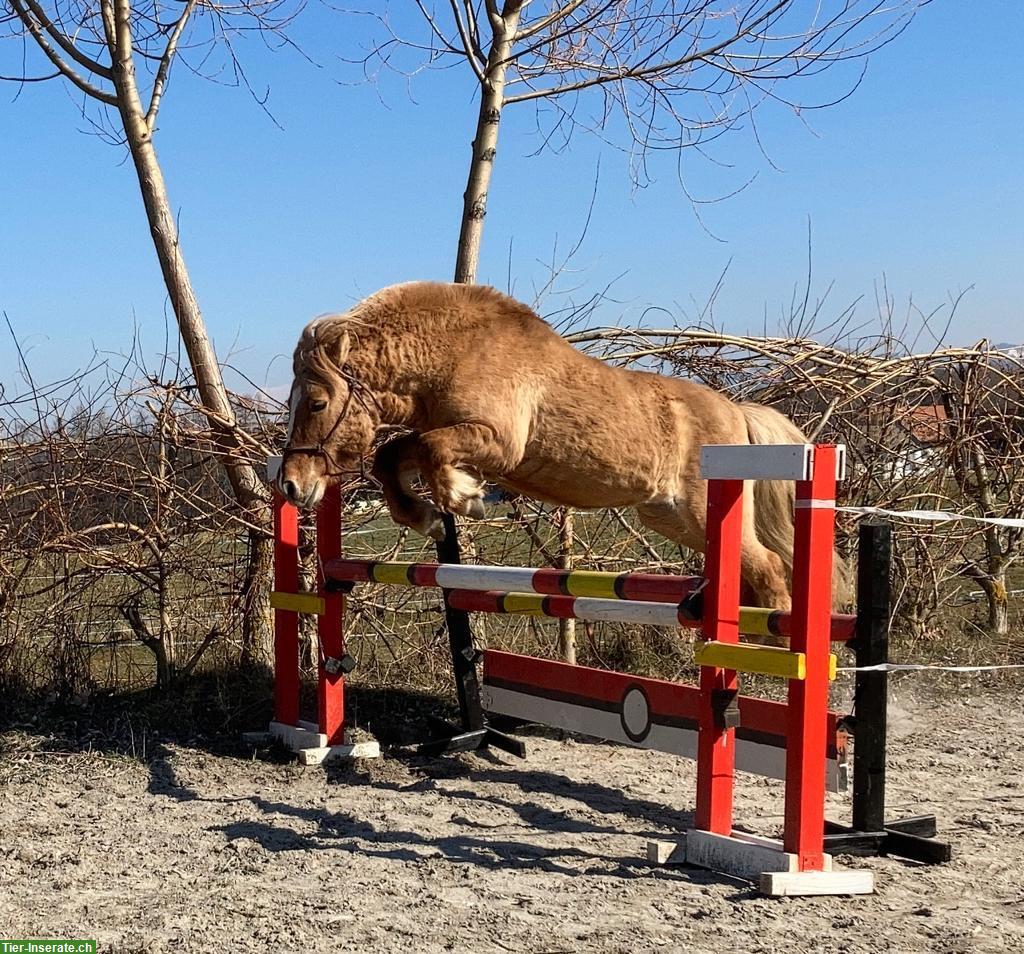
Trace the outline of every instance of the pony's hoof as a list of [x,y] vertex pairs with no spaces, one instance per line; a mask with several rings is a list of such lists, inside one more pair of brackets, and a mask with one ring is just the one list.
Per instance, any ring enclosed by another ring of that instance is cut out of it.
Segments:
[[423,535],[437,542],[443,541],[446,537],[446,533],[441,514],[434,512],[430,521],[428,522],[423,530]]
[[478,520],[483,519],[486,514],[485,507],[482,499],[478,497],[469,499],[466,504],[466,516]]

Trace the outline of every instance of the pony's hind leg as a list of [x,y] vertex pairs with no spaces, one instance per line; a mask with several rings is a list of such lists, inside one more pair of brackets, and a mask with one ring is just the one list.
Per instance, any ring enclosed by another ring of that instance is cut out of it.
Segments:
[[763,544],[756,531],[754,483],[746,480],[743,495],[743,512],[744,516],[741,545],[741,575],[744,582],[752,591],[757,606],[787,611],[791,610],[791,598],[785,564],[781,556]]
[[[752,489],[749,482],[744,492],[744,521],[741,542],[741,572],[745,600],[748,592],[757,605],[789,611],[791,603],[783,561],[780,556],[763,545],[758,538],[754,526],[753,501]],[[701,493],[685,498],[662,502],[649,502],[636,507],[637,515],[643,524],[672,541],[699,552],[705,552],[706,497]]]
[[745,533],[741,548],[741,574],[744,582],[752,592],[755,601],[758,606],[786,611],[791,609],[791,596],[787,585],[784,565],[779,555],[765,547],[751,531],[749,536]]

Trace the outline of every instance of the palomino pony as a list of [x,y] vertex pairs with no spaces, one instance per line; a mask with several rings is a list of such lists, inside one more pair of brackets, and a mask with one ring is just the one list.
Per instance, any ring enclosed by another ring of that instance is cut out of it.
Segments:
[[[398,426],[411,432],[380,445],[372,469],[394,521],[436,538],[442,532],[439,512],[481,517],[485,481],[534,498],[574,508],[634,507],[643,524],[673,541],[703,551],[707,486],[698,473],[701,445],[805,443],[805,436],[774,409],[737,403],[697,383],[620,368],[580,353],[527,307],[489,287],[419,282],[385,288],[344,313],[317,319],[305,327],[295,352],[288,437],[279,478],[280,489],[291,502],[308,509],[320,503],[327,482],[359,467],[382,427]],[[788,609],[792,558],[793,486],[790,482],[746,482],[741,575],[759,605]],[[415,492],[420,478],[430,489],[431,502]]]

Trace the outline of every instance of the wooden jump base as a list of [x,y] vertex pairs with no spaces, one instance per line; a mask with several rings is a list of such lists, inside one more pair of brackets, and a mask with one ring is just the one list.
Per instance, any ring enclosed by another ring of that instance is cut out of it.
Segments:
[[[341,559],[340,497],[330,488],[317,514],[318,592],[298,593],[297,515],[279,498],[275,511],[275,720],[270,731],[290,748],[311,750],[304,760],[357,753],[344,744],[344,675],[355,663],[344,651],[342,627],[345,595],[357,581],[442,588],[462,725],[442,724],[442,737],[419,748],[429,754],[494,746],[523,756],[525,746],[489,725],[488,714],[538,722],[615,741],[697,758],[698,768],[696,827],[681,846],[651,845],[652,861],[685,861],[758,880],[766,894],[857,893],[873,890],[871,872],[833,872],[827,850],[859,854],[894,853],[924,861],[948,860],[949,846],[930,840],[936,823],[931,815],[887,824],[884,818],[885,738],[885,673],[857,673],[853,826],[824,821],[824,789],[839,789],[845,779],[847,730],[854,721],[827,710],[828,684],[836,669],[829,642],[849,643],[860,667],[887,661],[889,527],[862,526],[857,616],[830,614],[835,484],[842,471],[843,449],[798,445],[790,447],[705,447],[701,470],[709,479],[706,578],[460,565],[454,519],[445,518],[447,538],[438,545],[439,565]],[[701,685],[692,687],[494,651],[477,652],[469,626],[469,612],[491,612],[700,628],[705,640],[696,651]],[[793,608],[790,613],[739,606],[739,557],[743,479],[797,480]],[[786,779],[785,830],[781,843],[739,834],[732,830],[732,782],[735,769]],[[298,616],[316,614],[320,639],[317,724],[298,720]],[[789,679],[789,701],[784,704],[738,696],[738,671],[767,673]],[[739,633],[789,637],[790,650],[739,643]],[[482,688],[475,668],[484,662]]]

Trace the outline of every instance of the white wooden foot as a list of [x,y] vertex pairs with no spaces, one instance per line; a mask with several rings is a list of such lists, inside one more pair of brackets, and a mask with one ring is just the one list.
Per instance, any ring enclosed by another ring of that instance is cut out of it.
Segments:
[[357,743],[301,749],[297,752],[298,760],[302,765],[318,765],[328,761],[379,758],[381,754],[379,743],[375,741],[365,741]]
[[818,872],[809,871],[799,872],[771,872],[762,874],[759,883],[761,893],[770,896],[853,895],[870,894],[874,892],[874,873],[867,870],[834,870]]
[[315,723],[301,722],[296,726],[287,725],[280,723],[272,722],[265,736],[277,740],[287,749],[296,753],[301,765],[318,765],[330,760],[379,758],[381,754],[379,742],[375,740],[353,742],[346,740],[346,744],[328,745],[328,735],[319,732]]

